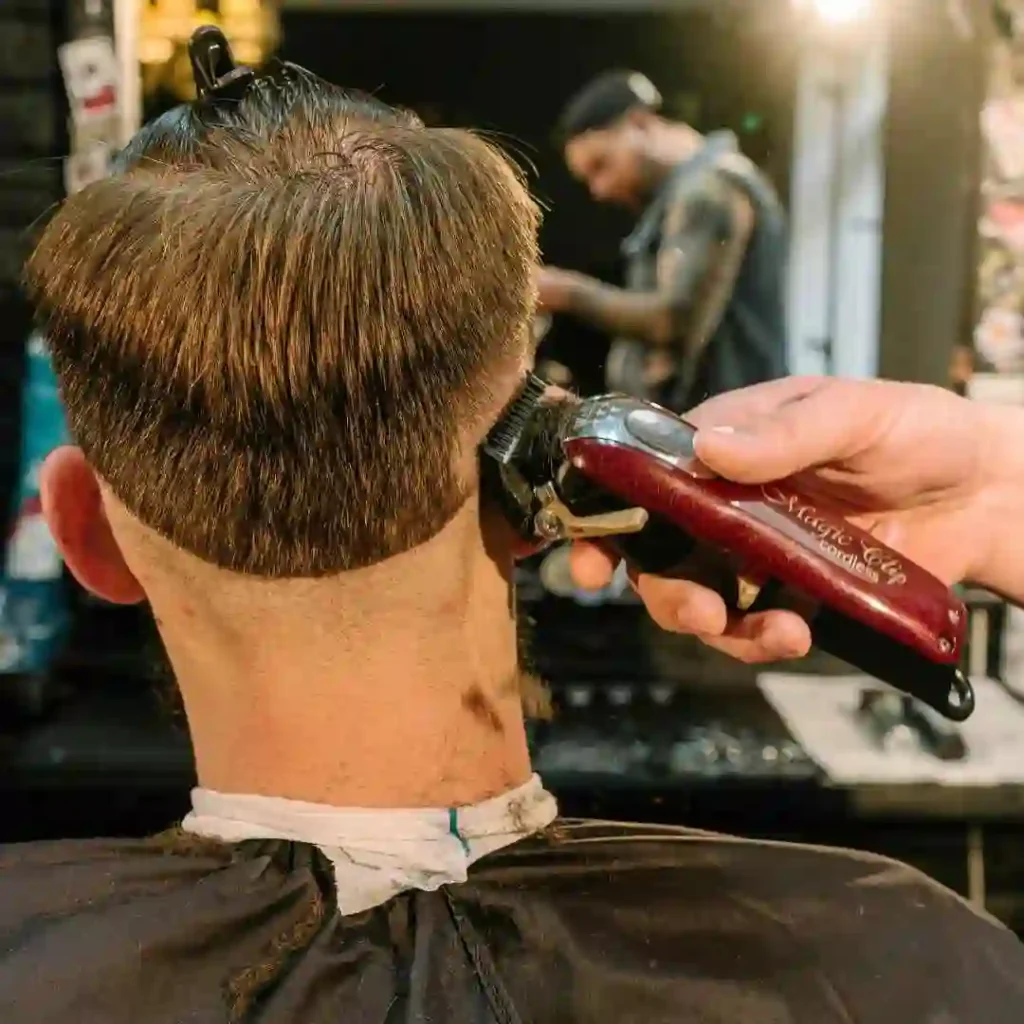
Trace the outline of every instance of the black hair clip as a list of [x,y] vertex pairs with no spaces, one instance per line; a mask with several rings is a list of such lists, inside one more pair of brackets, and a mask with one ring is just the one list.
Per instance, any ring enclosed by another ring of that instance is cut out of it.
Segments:
[[258,72],[253,68],[235,63],[227,39],[218,27],[206,25],[195,30],[189,41],[189,53],[198,100],[215,102],[223,99],[240,101],[250,89],[283,89],[308,73],[295,65],[275,59],[271,60]]
[[188,48],[198,100],[241,99],[256,78],[256,73],[251,67],[236,65],[227,40],[221,29],[207,24],[195,30],[190,39]]

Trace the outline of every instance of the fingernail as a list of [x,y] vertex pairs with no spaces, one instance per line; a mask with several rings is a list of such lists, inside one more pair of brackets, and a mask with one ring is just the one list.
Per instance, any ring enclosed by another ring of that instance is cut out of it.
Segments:
[[706,443],[714,449],[718,443],[712,439],[716,436],[720,437],[727,443],[731,441],[741,442],[741,430],[729,425],[717,425],[698,429],[693,442],[699,447]]
[[743,427],[736,427],[729,425],[717,425],[697,430],[698,436],[712,436],[716,435],[725,438],[741,440],[750,437],[750,430]]

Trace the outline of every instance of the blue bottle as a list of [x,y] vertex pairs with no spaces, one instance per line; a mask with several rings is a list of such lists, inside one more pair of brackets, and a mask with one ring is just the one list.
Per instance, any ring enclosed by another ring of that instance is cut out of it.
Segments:
[[49,453],[70,440],[56,379],[43,337],[37,332],[28,337],[26,371],[22,388],[22,421],[19,471],[14,497],[13,520],[6,542],[3,575],[0,585],[0,674],[5,676],[39,677],[47,675],[66,638],[70,618],[63,576],[63,561],[42,516],[39,486],[40,467]]

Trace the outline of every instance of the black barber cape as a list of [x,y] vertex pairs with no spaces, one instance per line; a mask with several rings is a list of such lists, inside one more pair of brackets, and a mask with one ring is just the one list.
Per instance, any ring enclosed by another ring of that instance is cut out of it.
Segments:
[[1024,948],[1012,934],[910,868],[873,856],[736,839],[681,829],[559,821],[476,862],[463,884],[401,893],[371,910],[343,917],[337,912],[332,867],[316,846],[279,840],[223,843],[176,831],[145,841],[69,841],[6,848],[0,868],[0,1020],[3,1024],[217,1024],[231,1020],[268,1024],[898,1024],[1022,1024],[1024,1020]]

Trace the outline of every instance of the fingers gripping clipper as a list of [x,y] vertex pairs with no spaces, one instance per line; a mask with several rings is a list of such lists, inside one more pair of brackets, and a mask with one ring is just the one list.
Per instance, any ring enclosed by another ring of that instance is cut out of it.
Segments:
[[959,667],[966,634],[966,609],[942,582],[848,522],[840,511],[801,490],[792,480],[765,485],[742,485],[718,478],[698,461],[692,445],[696,430],[684,420],[651,403],[618,394],[578,400],[531,375],[483,444],[485,482],[523,538],[545,545],[563,540],[604,539],[638,571],[692,579],[718,591],[736,614],[788,607],[809,621],[815,646],[923,701],[950,719],[961,721],[973,712],[975,694]]

